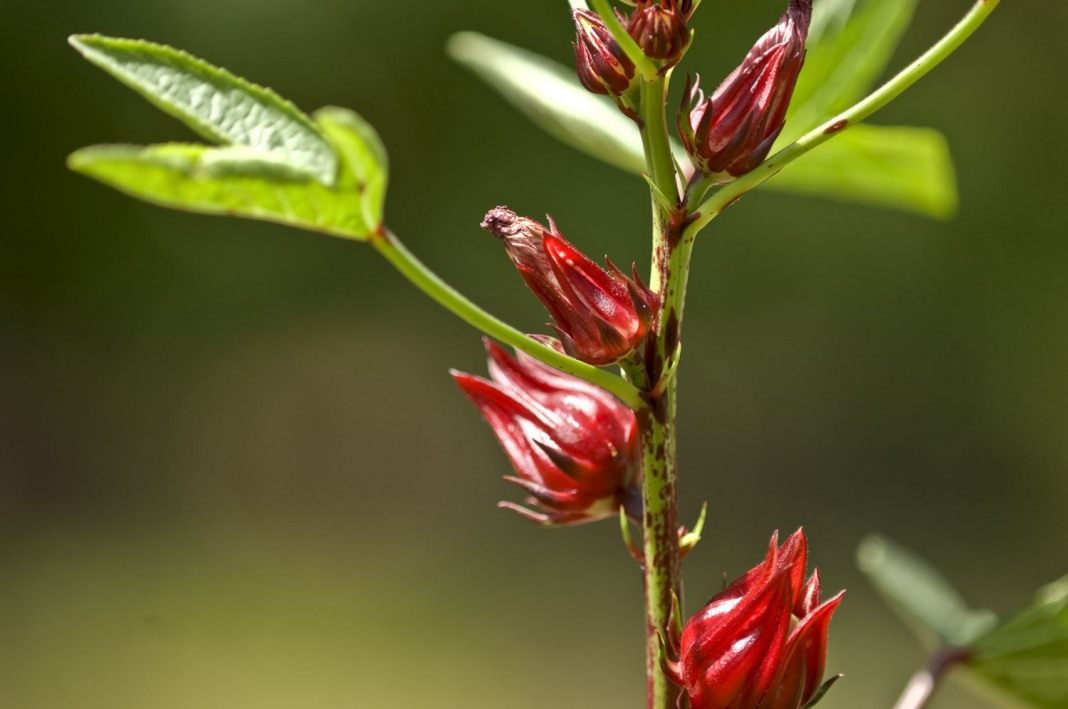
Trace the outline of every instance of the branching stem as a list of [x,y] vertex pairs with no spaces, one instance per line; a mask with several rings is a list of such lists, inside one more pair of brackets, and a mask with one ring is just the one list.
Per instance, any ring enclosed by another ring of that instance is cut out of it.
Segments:
[[938,42],[899,73],[863,100],[832,118],[772,156],[753,171],[726,185],[716,192],[699,207],[694,220],[686,231],[695,234],[745,194],[777,174],[789,164],[846,129],[863,121],[885,106],[939,65],[962,45],[983,23],[999,4],[1000,0],[977,0],[966,16]]
[[635,410],[642,408],[644,399],[634,386],[619,376],[571,357],[539,342],[483,310],[440,278],[408,251],[395,235],[387,230],[383,230],[369,241],[378,252],[414,285],[441,305],[468,323],[489,336],[526,353],[559,370],[583,379],[608,391]]

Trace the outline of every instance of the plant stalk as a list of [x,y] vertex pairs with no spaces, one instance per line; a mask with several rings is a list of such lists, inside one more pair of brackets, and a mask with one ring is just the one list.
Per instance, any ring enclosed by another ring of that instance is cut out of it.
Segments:
[[[662,638],[668,638],[674,597],[681,598],[676,472],[676,413],[677,389],[670,360],[677,355],[683,303],[693,239],[678,243],[674,227],[677,214],[667,209],[653,196],[653,249],[650,287],[660,295],[662,305],[656,331],[645,350],[624,365],[628,375],[647,395],[647,404],[639,413],[643,453],[643,563],[646,627],[647,709],[676,709],[680,690],[669,679],[661,663]],[[665,77],[658,76],[641,84],[641,103],[642,135],[650,181],[664,195],[677,199],[676,172],[670,149],[665,116],[667,81]]]
[[633,410],[643,409],[644,399],[636,387],[614,374],[571,357],[541,343],[486,312],[446,283],[409,252],[392,232],[383,228],[369,241],[375,249],[415,286],[451,312],[490,337],[524,352],[557,369],[580,378],[604,389],[614,395]]

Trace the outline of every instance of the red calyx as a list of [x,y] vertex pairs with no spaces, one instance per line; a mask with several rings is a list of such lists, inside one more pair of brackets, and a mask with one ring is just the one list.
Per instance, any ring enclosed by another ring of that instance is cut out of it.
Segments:
[[640,0],[627,25],[627,30],[648,57],[659,60],[664,60],[670,66],[677,63],[690,41],[690,34],[686,25],[687,13],[676,1],[656,3],[652,0]]
[[527,508],[506,501],[499,504],[529,519],[543,525],[576,524],[613,516],[635,496],[641,456],[638,426],[634,412],[602,389],[554,369],[520,352],[515,358],[493,342],[486,340],[490,379],[453,371],[452,376],[478,409],[497,436],[517,476],[504,478],[528,492]]
[[820,581],[815,571],[807,583],[804,578],[808,544],[802,529],[797,531],[780,548],[777,533],[773,534],[766,558],[714,598],[686,623],[682,635],[676,681],[687,691],[693,709],[801,709],[816,695],[824,670],[830,619],[842,600],[843,592],[819,604]]
[[805,59],[805,47],[812,10],[811,0],[791,0],[786,12],[775,26],[759,39],[740,66],[723,81],[710,98],[706,98],[695,81],[688,86],[679,118],[679,131],[686,149],[700,168],[709,173],[725,173],[736,177],[752,170],[765,159],[784,126],[786,113]]
[[629,278],[609,260],[607,269],[601,267],[575,248],[560,232],[550,217],[548,227],[519,215],[505,207],[499,207],[486,214],[482,227],[503,240],[508,254],[526,283],[550,313],[564,349],[568,354],[594,365],[605,365],[617,361],[636,349],[650,331],[659,306],[659,297],[643,285],[634,267]]
[[574,45],[577,74],[582,84],[592,93],[620,96],[629,89],[635,74],[635,67],[614,39],[602,20],[597,14],[587,10],[574,10],[573,17],[576,28],[576,38]]

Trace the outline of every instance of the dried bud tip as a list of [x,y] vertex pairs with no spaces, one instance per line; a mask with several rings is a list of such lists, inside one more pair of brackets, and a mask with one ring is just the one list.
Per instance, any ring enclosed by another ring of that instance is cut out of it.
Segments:
[[521,230],[520,222],[524,220],[517,213],[505,206],[499,206],[487,212],[479,227],[502,239],[518,234]]

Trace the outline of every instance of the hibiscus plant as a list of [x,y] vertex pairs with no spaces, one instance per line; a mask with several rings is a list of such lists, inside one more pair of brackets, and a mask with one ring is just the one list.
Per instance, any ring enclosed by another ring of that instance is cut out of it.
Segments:
[[[844,594],[824,595],[818,571],[808,574],[809,542],[801,529],[783,539],[773,532],[764,559],[691,612],[682,593],[682,560],[700,542],[704,517],[691,527],[680,525],[677,500],[676,415],[685,302],[693,250],[703,230],[750,191],[762,187],[829,194],[941,216],[952,209],[954,198],[942,137],[927,129],[902,130],[870,125],[865,121],[953,54],[994,11],[999,0],[977,0],[939,42],[870,92],[917,0],[791,0],[730,74],[719,83],[688,74],[681,108],[669,100],[669,87],[695,40],[693,18],[716,10],[697,0],[572,1],[574,70],[476,33],[460,33],[451,39],[448,51],[553,134],[593,156],[643,177],[651,205],[651,263],[645,277],[632,260],[596,262],[580,250],[551,218],[537,219],[489,204],[481,226],[498,239],[519,275],[553,319],[548,333],[529,335],[492,316],[435,275],[409,251],[383,221],[388,172],[386,149],[373,127],[352,110],[330,107],[308,115],[274,93],[176,49],[140,40],[78,34],[70,43],[88,59],[194,130],[208,143],[88,147],[70,156],[70,168],[125,193],[166,207],[273,221],[366,244],[428,296],[485,335],[489,377],[453,372],[454,379],[495,433],[515,473],[505,479],[520,489],[521,499],[500,504],[539,526],[563,526],[602,521],[616,522],[643,578],[646,705],[650,709],[798,709],[815,705],[839,675],[824,676],[829,631]],[[1068,631],[1068,583],[1046,587],[1034,606],[1006,622],[967,607],[939,575],[913,553],[874,537],[861,544],[860,565],[893,606],[936,640],[932,663],[913,678],[896,706],[902,709],[925,707],[946,669],[962,665],[1020,701],[1043,707],[1068,706],[1067,682],[1022,671],[1029,657],[1063,670]]]

